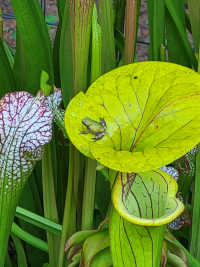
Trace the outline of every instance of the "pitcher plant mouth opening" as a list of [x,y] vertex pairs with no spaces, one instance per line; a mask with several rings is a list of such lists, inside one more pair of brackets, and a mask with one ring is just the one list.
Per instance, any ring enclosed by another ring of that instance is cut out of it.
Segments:
[[141,62],[124,66],[107,73],[96,80],[89,88],[86,93],[81,92],[72,99],[67,108],[65,115],[65,124],[68,136],[74,145],[87,157],[94,158],[106,167],[122,172],[134,172],[138,173],[159,168],[166,165],[185,154],[197,144],[200,140],[199,116],[200,112],[199,100],[200,102],[199,74],[185,67],[170,63],[162,62]]
[[160,170],[151,171],[137,174],[135,173],[119,173],[118,177],[114,186],[112,194],[112,199],[114,207],[119,214],[125,219],[130,222],[138,225],[151,226],[160,226],[168,223],[172,221],[183,212],[184,206],[182,202],[176,197],[177,189],[178,189],[176,181],[172,177],[166,173]]

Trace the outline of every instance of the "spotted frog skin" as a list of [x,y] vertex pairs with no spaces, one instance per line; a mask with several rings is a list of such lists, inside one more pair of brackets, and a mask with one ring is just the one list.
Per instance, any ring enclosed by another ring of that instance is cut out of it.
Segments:
[[99,119],[99,122],[96,121],[89,118],[90,117],[86,117],[82,120],[82,124],[87,127],[87,131],[82,131],[81,134],[86,134],[91,133],[96,136],[92,139],[95,141],[99,140],[104,137],[106,129],[107,128],[105,120],[102,118]]

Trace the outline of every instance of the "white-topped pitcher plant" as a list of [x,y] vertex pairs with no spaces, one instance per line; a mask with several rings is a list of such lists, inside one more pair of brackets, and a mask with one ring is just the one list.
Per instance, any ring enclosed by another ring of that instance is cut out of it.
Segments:
[[118,68],[98,78],[89,88],[85,94],[81,92],[72,99],[67,108],[65,115],[65,124],[68,135],[73,144],[86,156],[96,160],[111,170],[110,183],[111,183],[113,208],[110,215],[109,229],[110,241],[113,263],[115,267],[128,266],[147,267],[156,267],[160,266],[164,234],[167,224],[172,221],[183,212],[184,207],[182,203],[176,196],[178,190],[176,181],[169,175],[158,169],[161,167],[179,158],[196,145],[200,140],[200,76],[190,69],[170,63],[158,62],[144,62],[132,64]]
[[[49,142],[50,142],[52,134],[52,125],[53,113],[51,103],[53,99],[52,95],[48,97],[44,97],[42,94],[35,97],[27,92],[23,91],[19,91],[6,94],[0,101],[0,266],[4,266],[5,257],[7,250],[7,244],[17,204],[22,191],[27,180],[30,175],[37,160],[40,160],[42,155],[42,146]],[[61,93],[58,91],[55,95],[57,100],[56,99],[58,105],[61,100]]]

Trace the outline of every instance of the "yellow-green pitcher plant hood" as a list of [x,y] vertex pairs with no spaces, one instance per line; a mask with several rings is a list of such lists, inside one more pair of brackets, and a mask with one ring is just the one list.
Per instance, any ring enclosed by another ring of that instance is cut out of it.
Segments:
[[168,174],[160,170],[155,170],[139,173],[119,173],[112,192],[112,199],[114,207],[111,214],[109,226],[110,241],[113,261],[113,266],[122,267],[122,266],[139,267],[160,267],[164,234],[166,229],[166,225],[180,215],[184,209],[184,205],[180,200],[176,198],[177,189],[178,189],[176,181]]
[[[200,141],[200,75],[192,70],[188,68],[171,63],[163,62],[141,62],[123,66],[105,74],[96,80],[89,88],[85,94],[81,92],[74,97],[69,104],[65,114],[65,126],[69,137],[72,142],[82,153],[91,158],[94,158],[102,164],[112,169],[122,172],[141,172],[159,168],[175,160],[183,155]],[[94,133],[81,134],[87,131],[86,127],[82,122],[84,118],[89,118],[94,121],[99,123],[101,118],[105,121],[106,127],[100,138],[94,141]]]
[[119,173],[115,184],[112,193],[112,198],[113,204],[117,212],[126,220],[130,222],[138,225],[151,226],[158,226],[162,225],[167,224],[172,221],[183,212],[184,208],[183,204],[176,196],[178,188],[176,181],[168,174],[160,170],[156,170],[152,171],[149,171],[136,174],[134,173],[130,174],[126,173]]

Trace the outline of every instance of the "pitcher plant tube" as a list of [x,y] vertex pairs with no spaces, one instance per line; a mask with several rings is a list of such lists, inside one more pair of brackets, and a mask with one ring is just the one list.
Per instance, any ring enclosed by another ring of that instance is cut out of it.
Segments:
[[[111,248],[114,266],[124,266],[124,257],[130,260],[127,266],[145,266],[146,263],[141,255],[148,254],[149,258],[148,266],[159,266],[163,241],[164,225],[174,220],[183,210],[183,204],[176,198],[177,188],[176,182],[167,174],[157,169],[179,158],[196,145],[200,140],[200,108],[199,104],[200,98],[200,76],[191,69],[171,63],[161,62],[142,62],[124,66],[114,70],[98,78],[89,88],[85,94],[81,92],[72,99],[67,108],[65,115],[65,126],[69,137],[74,145],[86,156],[95,159],[101,164],[115,171],[115,176],[110,176],[114,208],[111,213],[110,226]],[[139,231],[137,237],[141,245],[137,249],[141,252],[134,254],[134,247],[135,237],[131,235],[129,230],[133,227],[134,231]],[[114,238],[113,233],[121,231],[122,236]],[[128,246],[126,250],[119,248],[124,246]],[[139,238],[141,231],[145,236]],[[115,247],[119,249],[116,254]]]

